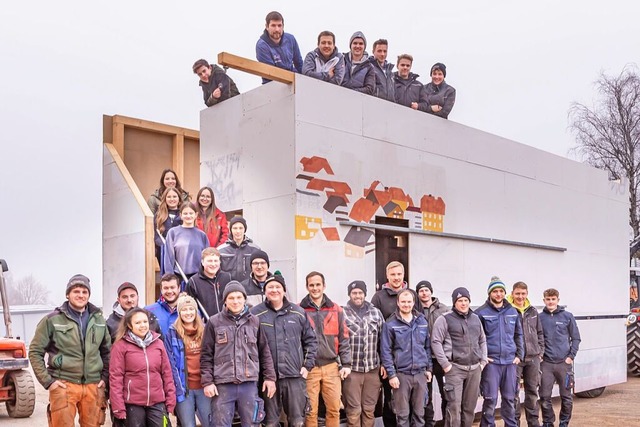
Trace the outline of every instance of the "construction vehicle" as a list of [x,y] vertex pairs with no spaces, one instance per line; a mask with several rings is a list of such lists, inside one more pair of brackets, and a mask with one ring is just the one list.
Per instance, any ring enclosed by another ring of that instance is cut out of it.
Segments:
[[6,331],[6,336],[0,339],[0,402],[5,402],[8,415],[13,418],[26,418],[32,415],[35,405],[35,390],[33,377],[28,369],[29,365],[25,343],[18,337],[14,338],[11,329],[11,317],[7,295],[6,283],[3,274],[8,271],[7,263],[4,259],[0,259],[0,294]]
[[[640,266],[632,266],[630,270],[630,313],[627,318],[627,365],[629,374],[636,376],[640,376],[640,299],[638,293],[638,278],[640,275]],[[632,260],[633,265],[637,263],[637,259]]]

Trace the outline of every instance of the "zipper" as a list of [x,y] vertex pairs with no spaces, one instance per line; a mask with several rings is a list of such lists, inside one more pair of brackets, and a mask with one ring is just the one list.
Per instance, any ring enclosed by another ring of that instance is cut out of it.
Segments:
[[127,399],[125,400],[130,401],[130,390],[131,380],[129,380],[127,384]]
[[147,405],[145,406],[150,406],[150,378],[149,365],[148,356],[146,350],[146,348],[143,348],[143,352],[145,357],[146,366],[147,384]]

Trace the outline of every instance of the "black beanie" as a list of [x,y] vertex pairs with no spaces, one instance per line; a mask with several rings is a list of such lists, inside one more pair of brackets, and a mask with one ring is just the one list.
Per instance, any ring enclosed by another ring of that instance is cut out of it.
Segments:
[[235,223],[239,222],[243,224],[245,231],[246,234],[247,228],[247,224],[245,219],[241,216],[234,216],[229,222],[229,231]]
[[250,260],[250,265],[254,260],[258,259],[262,259],[266,262],[268,267],[270,267],[270,261],[267,253],[261,250],[258,250],[251,255]]
[[357,289],[359,289],[363,291],[366,297],[367,291],[367,287],[364,281],[359,280],[355,280],[350,283],[347,288],[348,294],[349,297],[350,295],[352,290]]
[[469,291],[465,288],[463,287],[459,287],[454,290],[452,294],[452,301],[454,305],[459,298],[465,297],[469,299],[470,302],[471,300]]
[[433,293],[433,288],[430,282],[425,280],[421,281],[416,285],[416,292],[417,294],[420,290],[421,289],[426,287],[427,288]]
[[267,278],[264,285],[266,287],[269,282],[274,281],[278,282],[282,286],[284,291],[286,292],[286,286],[284,278],[278,271],[274,275]]
[[438,62],[431,67],[430,75],[432,75],[434,70],[436,69],[440,70],[443,74],[443,77],[447,78],[446,77],[446,68],[445,64],[441,63]]

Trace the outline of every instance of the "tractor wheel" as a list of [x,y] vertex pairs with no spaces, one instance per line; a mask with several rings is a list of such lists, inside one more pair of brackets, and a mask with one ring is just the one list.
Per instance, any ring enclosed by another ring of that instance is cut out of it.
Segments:
[[582,398],[595,398],[601,396],[605,389],[605,387],[599,387],[601,388],[597,388],[590,390],[583,391],[581,392],[575,393],[576,396]]
[[12,394],[15,398],[6,402],[7,411],[9,416],[13,418],[25,418],[31,416],[34,411],[35,403],[35,392],[34,381],[29,371],[22,370],[7,372],[7,378],[6,385],[13,387]]
[[628,372],[635,376],[640,376],[640,325],[638,321],[631,323],[627,328],[627,358]]

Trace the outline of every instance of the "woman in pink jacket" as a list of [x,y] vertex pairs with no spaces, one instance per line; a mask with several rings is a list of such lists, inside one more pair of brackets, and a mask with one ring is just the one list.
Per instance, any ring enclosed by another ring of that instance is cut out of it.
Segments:
[[133,308],[125,314],[116,335],[116,340],[111,349],[110,370],[110,398],[112,410],[115,418],[126,421],[128,427],[162,427],[170,425],[168,415],[174,410],[176,403],[176,395],[169,358],[160,335],[149,330],[149,316],[147,311],[141,308]]

